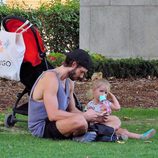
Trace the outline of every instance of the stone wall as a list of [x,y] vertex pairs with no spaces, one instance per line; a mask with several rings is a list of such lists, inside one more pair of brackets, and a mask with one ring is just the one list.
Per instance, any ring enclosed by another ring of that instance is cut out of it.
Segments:
[[142,57],[145,59],[151,59],[155,58],[158,59],[158,0],[80,0],[80,48],[85,49],[105,55],[107,57],[117,58]]

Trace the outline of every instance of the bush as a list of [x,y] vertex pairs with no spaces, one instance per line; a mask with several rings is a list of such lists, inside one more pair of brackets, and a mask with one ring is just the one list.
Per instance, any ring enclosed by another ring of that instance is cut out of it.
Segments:
[[0,22],[5,16],[9,15],[20,16],[31,21],[34,25],[38,27],[49,52],[63,52],[70,51],[79,47],[79,1],[71,0],[70,1],[70,2],[65,5],[64,5],[60,3],[53,3],[48,6],[49,5],[42,5],[39,9],[35,10],[30,9],[28,10],[23,10],[25,9],[19,7],[11,8],[5,5],[0,6]]
[[154,60],[144,60],[140,58],[134,58],[136,59],[130,58],[126,59],[116,59],[118,60],[111,59],[107,59],[104,63],[104,67],[103,65],[102,69],[104,76],[105,77],[109,77],[113,76],[119,78],[141,78],[150,76],[153,77],[155,76],[158,77],[158,60],[152,61]]
[[50,50],[56,52],[63,52],[70,51],[79,47],[79,3],[72,2],[65,5],[63,5],[59,3],[54,4],[48,8],[45,6],[41,6],[41,7],[38,12],[38,14],[43,25],[42,31],[43,29],[43,34],[45,37],[44,41],[45,39],[46,44],[48,44]]
[[56,67],[62,65],[62,64],[64,61],[66,56],[64,54],[60,53],[51,52],[48,56],[47,54],[47,59],[50,64],[54,67]]
[[[100,54],[94,53],[92,53],[90,54],[93,62],[93,67],[89,72],[88,70],[87,78],[91,78],[92,74],[95,72],[101,72],[103,73],[103,77],[107,77],[126,78],[141,78],[150,76],[153,77],[158,77],[158,60],[143,60],[142,58],[138,58],[132,59],[134,58],[122,59],[118,59],[116,60],[108,58]],[[64,55],[65,54],[52,52],[47,57],[48,60],[54,67],[59,66],[62,64],[65,59],[66,56]]]
[[[25,10],[19,7],[11,8],[5,5],[0,6],[0,20],[8,15],[12,15],[24,17],[26,19],[30,20],[33,24],[37,26],[41,33],[48,50],[54,53],[50,53],[47,58],[53,66],[60,66],[64,59],[64,55],[58,54],[53,52],[64,52],[73,50],[79,47],[79,0],[66,0],[70,2],[65,5],[58,3],[53,3],[49,5],[43,5],[37,10]],[[94,65],[91,71],[89,72],[87,77],[90,78],[93,73],[99,71],[103,72],[103,77],[109,77],[113,76],[119,78],[135,77],[133,78],[141,77],[154,76],[158,77],[158,60],[144,60],[140,58],[132,59],[133,58],[125,59],[120,59],[116,60],[112,59],[109,59],[102,55],[97,53],[93,53],[91,54]]]

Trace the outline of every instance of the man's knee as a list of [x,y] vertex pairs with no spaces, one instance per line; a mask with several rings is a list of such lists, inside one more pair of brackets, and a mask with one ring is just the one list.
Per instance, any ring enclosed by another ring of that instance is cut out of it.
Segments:
[[80,115],[76,115],[73,119],[73,123],[76,127],[77,126],[78,129],[85,130],[85,132],[88,128],[88,124],[85,118],[83,117],[85,116]]

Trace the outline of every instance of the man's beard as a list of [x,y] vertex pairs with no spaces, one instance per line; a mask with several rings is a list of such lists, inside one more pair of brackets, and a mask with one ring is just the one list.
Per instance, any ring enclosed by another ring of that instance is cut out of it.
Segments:
[[82,78],[78,77],[77,77],[76,73],[76,69],[78,68],[76,68],[70,72],[69,73],[68,77],[73,81],[80,80],[81,82]]

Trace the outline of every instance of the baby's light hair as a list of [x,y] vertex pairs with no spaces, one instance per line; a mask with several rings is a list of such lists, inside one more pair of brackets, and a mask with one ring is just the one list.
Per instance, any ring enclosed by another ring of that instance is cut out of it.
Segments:
[[92,84],[92,88],[94,89],[98,88],[102,85],[105,85],[107,89],[108,92],[110,92],[110,88],[111,86],[109,82],[107,81],[109,80],[103,79],[97,79],[99,80],[95,80]]

